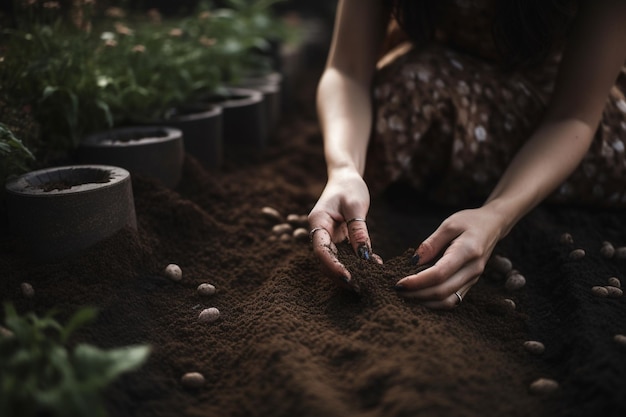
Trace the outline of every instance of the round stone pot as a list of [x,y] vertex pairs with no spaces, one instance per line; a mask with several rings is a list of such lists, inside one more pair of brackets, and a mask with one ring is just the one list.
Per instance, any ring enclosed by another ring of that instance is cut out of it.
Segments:
[[5,187],[7,215],[10,230],[33,258],[44,261],[73,255],[99,242],[125,227],[136,229],[137,225],[130,174],[127,170],[119,167],[99,165],[74,165],[33,171],[8,181]]
[[222,108],[223,118],[223,138],[225,151],[232,153],[248,150],[259,150],[265,148],[267,144],[268,134],[263,96],[261,92],[251,89],[244,88],[226,87],[222,93],[205,97],[200,101],[214,104]]
[[246,77],[239,82],[237,87],[251,89],[258,91],[262,93],[265,110],[265,115],[268,134],[272,133],[279,122],[282,111],[282,75],[278,71],[260,76],[254,76]]
[[182,131],[178,128],[163,126],[130,126],[111,129],[86,136],[77,148],[76,157],[80,163],[89,164],[102,164],[122,167],[127,170],[133,175],[139,175],[148,177],[158,180],[168,187],[173,188],[179,183],[182,173],[182,168],[185,152]]
[[189,104],[191,105],[180,106],[168,112],[162,121],[158,122],[159,125],[170,126],[181,130],[183,134],[184,147],[185,151],[192,155],[207,169],[213,171],[218,171],[222,164],[223,160],[223,115],[222,108],[216,105]]

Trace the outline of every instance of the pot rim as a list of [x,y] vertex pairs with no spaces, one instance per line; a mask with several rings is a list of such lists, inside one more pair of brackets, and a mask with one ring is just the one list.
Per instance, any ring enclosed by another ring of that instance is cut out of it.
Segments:
[[[169,126],[149,125],[147,126],[133,126],[113,128],[90,134],[85,137],[79,146],[90,147],[126,147],[143,146],[147,144],[164,142],[181,137],[183,132],[177,128]],[[108,139],[111,134],[121,134],[134,132],[136,133],[149,132],[160,131],[165,132],[165,136],[155,137],[157,136],[149,136],[138,140],[122,141],[115,141]]]

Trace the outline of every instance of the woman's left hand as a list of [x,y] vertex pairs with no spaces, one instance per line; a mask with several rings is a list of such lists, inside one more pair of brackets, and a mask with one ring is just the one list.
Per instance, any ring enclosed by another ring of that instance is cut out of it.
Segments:
[[471,287],[477,283],[496,244],[503,237],[502,233],[505,228],[505,219],[494,210],[487,206],[479,208],[459,211],[444,220],[437,230],[421,243],[417,249],[415,258],[420,266],[430,263],[442,252],[442,256],[430,267],[415,274],[407,276],[398,281],[395,288],[401,296],[418,300],[427,307],[435,309],[450,309],[458,306]]

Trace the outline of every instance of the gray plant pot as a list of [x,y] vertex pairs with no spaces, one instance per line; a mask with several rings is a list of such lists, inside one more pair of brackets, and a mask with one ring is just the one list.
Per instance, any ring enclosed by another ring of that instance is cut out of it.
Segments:
[[110,236],[125,227],[136,229],[137,225],[130,173],[123,168],[100,165],[73,165],[33,171],[8,181],[5,187],[7,214],[10,230],[33,258],[44,261],[76,254]]
[[80,163],[89,164],[102,164],[122,167],[127,170],[133,175],[139,175],[158,180],[168,187],[175,188],[180,181],[185,152],[182,131],[178,128],[163,126],[132,126],[111,129],[86,136],[77,149],[76,157]]
[[262,76],[254,76],[246,77],[237,84],[237,87],[256,90],[262,93],[265,110],[265,115],[268,134],[272,133],[279,122],[282,111],[282,75],[277,72],[273,72]]

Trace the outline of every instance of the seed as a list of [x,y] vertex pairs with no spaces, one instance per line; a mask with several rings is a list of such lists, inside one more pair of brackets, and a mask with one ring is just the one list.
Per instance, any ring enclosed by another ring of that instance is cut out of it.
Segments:
[[560,243],[565,244],[573,244],[574,242],[573,238],[571,234],[566,232],[567,233],[563,233],[560,237]]
[[165,269],[165,273],[166,277],[173,281],[180,281],[182,278],[182,271],[180,267],[178,265],[174,264],[169,264]]
[[34,289],[30,283],[24,282],[20,284],[20,288],[22,293],[24,297],[28,298],[32,298],[35,294]]
[[530,388],[531,393],[536,394],[548,394],[557,390],[559,386],[558,382],[552,379],[544,378],[540,378],[531,383]]
[[626,259],[626,246],[621,246],[623,247],[619,247],[615,248],[615,250],[614,257],[618,259]]
[[608,297],[613,298],[618,298],[622,296],[623,295],[623,291],[619,288],[612,286],[605,286],[605,288],[607,291],[607,293]]
[[267,240],[270,242],[275,242],[277,240],[277,236],[275,235],[272,235],[268,236]]
[[205,383],[205,377],[201,373],[197,372],[189,372],[184,374],[181,378],[181,383],[185,388],[196,389],[202,387]]
[[506,257],[499,255],[495,255],[490,258],[487,265],[488,269],[497,275],[506,276],[512,269],[512,262]]
[[290,224],[286,223],[276,224],[272,229],[272,232],[277,235],[281,235],[287,233],[287,234],[291,234],[293,230],[293,228]]
[[523,345],[525,349],[529,352],[533,354],[537,354],[538,355],[543,353],[545,349],[545,348],[544,344],[538,341],[525,341]]
[[508,276],[505,283],[505,288],[510,291],[514,291],[519,289],[523,287],[526,283],[525,277],[519,273],[515,273]]
[[611,286],[618,288],[621,288],[621,284],[620,280],[616,277],[610,277],[608,280],[608,284]]
[[274,208],[266,206],[261,209],[261,213],[266,217],[270,219],[278,222],[282,222],[283,220],[282,216],[279,211]]
[[202,283],[197,287],[197,291],[199,295],[203,296],[207,296],[215,294],[216,290],[215,286],[211,284],[207,283]]
[[613,340],[614,338],[614,341],[623,346],[626,347],[626,335],[622,334],[615,334]]
[[308,217],[307,215],[289,214],[286,219],[289,223],[297,225],[304,225],[308,224]]
[[279,238],[279,240],[283,242],[287,242],[291,240],[292,236],[288,233],[283,233]]
[[10,330],[2,326],[0,326],[0,337],[3,338],[9,338],[14,336],[14,333]]
[[615,248],[614,247],[610,242],[606,241],[604,241],[600,249],[600,252],[603,257],[609,259],[613,257],[615,252]]
[[591,288],[592,294],[598,297],[607,297],[609,293],[606,287],[600,286],[594,286]]
[[214,307],[213,307],[202,310],[199,314],[198,319],[199,321],[204,323],[208,323],[216,321],[219,317],[220,313],[218,309]]
[[569,255],[569,259],[576,260],[583,258],[585,255],[585,250],[583,249],[575,249],[571,251]]
[[502,300],[503,305],[506,307],[512,309],[510,310],[514,310],[516,309],[516,305],[514,301],[512,299],[506,298]]
[[300,240],[307,240],[309,237],[309,232],[304,228],[296,228],[293,233],[293,237]]

